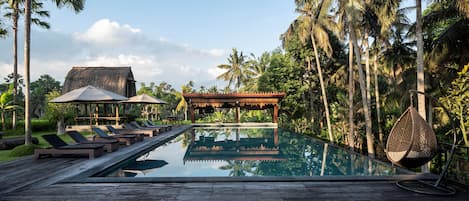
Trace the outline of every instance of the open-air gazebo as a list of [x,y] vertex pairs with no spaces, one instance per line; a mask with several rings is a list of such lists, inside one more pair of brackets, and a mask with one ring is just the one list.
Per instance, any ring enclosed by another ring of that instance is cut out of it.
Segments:
[[236,108],[236,122],[239,123],[240,121],[240,109],[255,110],[261,110],[271,108],[273,108],[273,116],[272,120],[274,124],[278,122],[278,115],[279,103],[286,93],[228,93],[224,94],[216,93],[187,93],[183,95],[189,106],[190,116],[192,123],[195,123],[195,110],[211,110],[214,108]]

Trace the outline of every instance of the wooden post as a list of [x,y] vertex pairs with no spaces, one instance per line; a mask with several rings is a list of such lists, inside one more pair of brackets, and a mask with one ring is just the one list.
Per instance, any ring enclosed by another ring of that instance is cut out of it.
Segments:
[[190,114],[191,122],[194,123],[195,123],[195,113],[194,108],[191,104],[189,107],[190,107],[189,110],[190,110]]
[[117,103],[116,106],[116,113],[115,126],[117,127],[119,124],[119,108]]
[[278,106],[279,105],[275,104],[273,110],[273,120],[272,118],[273,123],[278,123]]
[[236,106],[236,123],[240,123],[240,107],[238,106]]
[[277,148],[279,144],[278,132],[278,128],[274,128],[274,144]]

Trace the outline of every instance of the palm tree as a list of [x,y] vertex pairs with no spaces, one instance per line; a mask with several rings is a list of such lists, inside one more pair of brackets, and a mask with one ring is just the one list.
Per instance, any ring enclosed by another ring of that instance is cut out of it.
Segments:
[[[316,1],[308,0],[295,0],[296,6],[297,6],[296,10],[300,15],[290,26],[286,33],[283,35],[287,42],[292,36],[292,34],[299,34],[301,40],[305,44],[308,39],[312,43],[316,66],[318,73],[321,89],[323,102],[325,110],[326,120],[328,131],[328,136],[330,141],[333,142],[334,140],[332,133],[329,110],[329,106],[326,92],[318,50],[320,48],[329,58],[332,54],[332,48],[330,43],[328,30],[336,28],[332,18],[329,14],[329,9],[331,5],[331,1],[329,0]],[[308,69],[310,69],[310,63],[308,58]]]
[[372,133],[372,128],[371,113],[367,98],[367,93],[365,81],[365,77],[362,66],[361,61],[361,53],[358,45],[358,41],[357,32],[360,30],[358,24],[362,18],[364,7],[363,2],[354,0],[344,0],[339,2],[340,6],[339,10],[345,15],[345,20],[348,27],[349,33],[349,38],[352,42],[355,56],[356,64],[358,66],[359,78],[359,82],[364,114],[365,118],[365,128],[367,143],[367,148],[368,154],[373,158],[375,154],[374,147],[374,137]]
[[264,52],[261,56],[256,58],[256,56],[255,55],[251,53],[251,58],[246,64],[246,77],[247,79],[244,86],[243,90],[248,91],[254,91],[254,92],[258,91],[258,78],[266,71],[270,64],[270,53],[266,52]]
[[[18,22],[21,12],[22,14],[22,10],[19,4],[24,2],[24,0],[8,0],[9,8],[13,12],[5,14],[5,17],[11,18],[12,22],[13,36],[13,82],[14,86],[13,99],[13,104],[16,104],[16,98],[18,91],[18,69],[17,65],[18,61],[17,51],[18,33]],[[41,10],[43,5],[42,3],[36,1],[32,1],[32,12],[42,17],[49,17],[48,11]],[[40,20],[39,18],[32,18],[32,22],[37,25],[43,28],[48,29],[50,28],[49,24]],[[16,127],[16,118],[17,120],[16,110],[13,110],[12,119],[12,128],[15,129]]]
[[[417,65],[417,91],[419,91],[425,93],[425,86],[424,65],[423,61],[424,51],[423,47],[424,43],[423,43],[422,20],[422,11],[421,0],[416,0],[416,21],[417,55],[416,61]],[[418,110],[419,114],[424,118],[422,119],[426,119],[425,100],[425,95],[423,94],[418,94]]]
[[181,93],[176,93],[177,98],[181,99],[176,107],[176,112],[183,110],[184,116],[184,120],[187,120],[187,117],[188,105],[183,96],[184,93],[192,93],[193,91],[193,89],[192,89],[194,85],[193,81],[189,81],[188,84],[182,86],[181,89]]
[[222,79],[226,81],[229,81],[228,87],[232,87],[231,86],[233,83],[235,87],[235,92],[239,92],[238,91],[240,87],[246,80],[245,67],[246,64],[245,57],[241,51],[238,55],[238,53],[237,49],[233,47],[232,52],[233,53],[229,55],[228,60],[228,64],[221,64],[217,66],[218,68],[226,70],[227,71],[217,77],[217,79]]
[[12,100],[13,90],[11,86],[10,86],[8,90],[0,94],[0,111],[2,127],[2,131],[6,129],[5,120],[5,113],[10,110],[13,110],[15,107]]
[[[25,31],[24,56],[24,69],[25,73],[24,77],[25,85],[25,139],[25,145],[30,145],[32,141],[31,138],[32,131],[31,128],[31,113],[30,108],[31,104],[30,95],[30,45],[31,27],[32,17],[31,19],[32,9],[32,0],[25,0],[25,17],[24,21]],[[52,0],[56,5],[57,7],[61,8],[65,6],[72,8],[76,13],[83,10],[85,0]]]

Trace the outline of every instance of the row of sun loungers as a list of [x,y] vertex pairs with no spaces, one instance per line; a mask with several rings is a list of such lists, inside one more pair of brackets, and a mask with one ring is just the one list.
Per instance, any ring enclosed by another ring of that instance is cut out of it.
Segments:
[[[67,134],[78,144],[68,144],[55,134],[50,134],[41,136],[53,147],[42,149],[36,149],[34,156],[37,160],[43,156],[68,155],[87,155],[89,159],[93,159],[102,155],[104,151],[111,152],[118,150],[120,144],[128,146],[143,140],[145,136],[153,137],[160,133],[171,130],[170,126],[141,127],[137,122],[133,122],[124,124],[124,129],[117,129],[111,126],[105,126],[113,135],[110,135],[101,129],[96,127],[92,128],[93,132],[97,135],[94,135],[92,140],[89,140],[77,131],[67,131]],[[145,123],[149,125],[150,121]]]

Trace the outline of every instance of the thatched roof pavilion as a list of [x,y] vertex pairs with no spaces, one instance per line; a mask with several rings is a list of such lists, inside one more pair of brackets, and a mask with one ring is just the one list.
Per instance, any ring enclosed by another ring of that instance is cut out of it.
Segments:
[[63,94],[76,89],[90,85],[110,91],[121,95],[127,97],[131,97],[136,95],[136,89],[134,77],[130,67],[73,67],[68,73],[65,79],[63,88],[62,92]]

